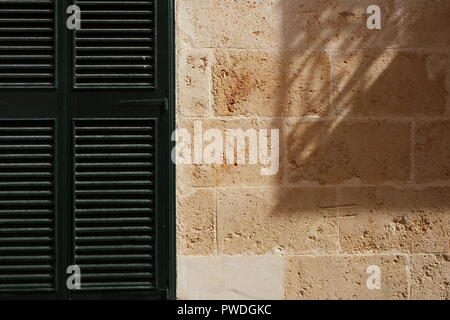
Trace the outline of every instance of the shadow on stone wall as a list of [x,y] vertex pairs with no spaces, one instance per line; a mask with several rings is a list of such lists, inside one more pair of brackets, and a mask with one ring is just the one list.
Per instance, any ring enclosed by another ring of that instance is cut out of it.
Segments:
[[[417,1],[410,6],[401,2],[377,1],[382,9],[382,30],[367,30],[365,9],[371,2],[331,1],[286,1],[284,9],[283,47],[292,49],[283,51],[283,63],[279,72],[283,90],[278,97],[279,114],[288,116],[285,127],[286,146],[283,160],[285,169],[283,185],[275,196],[277,204],[269,216],[284,217],[285,230],[279,234],[285,240],[280,249],[297,252],[379,252],[396,251],[436,253],[450,252],[450,98],[450,68],[448,36],[441,30],[450,30],[450,26],[446,17],[450,16],[450,6],[442,2],[434,7],[421,7]],[[272,237],[261,229],[262,235],[258,241]],[[338,233],[338,244],[331,239]],[[311,220],[300,224],[301,217]],[[309,223],[309,228],[300,227]]]
[[[225,0],[180,0],[180,38],[186,52],[180,59],[179,104],[179,126],[191,130],[193,120],[201,119],[203,128],[234,129],[282,128],[281,161],[280,172],[273,176],[260,176],[260,165],[223,164],[178,166],[178,221],[179,253],[186,256],[199,255],[216,265],[197,264],[198,279],[213,270],[214,282],[224,260],[238,258],[248,262],[240,265],[234,259],[232,270],[242,271],[241,277],[228,276],[220,288],[242,283],[253,289],[274,279],[281,282],[287,299],[360,299],[449,298],[450,208],[450,73],[449,58],[450,2],[446,0],[269,0],[246,1]],[[366,25],[366,7],[376,3],[382,8],[382,30],[367,30]],[[383,273],[383,290],[368,290],[366,268],[371,265],[379,265]],[[268,261],[282,261],[278,267],[267,267]],[[265,260],[253,260],[263,254]],[[260,273],[261,264],[268,272]]]
[[[196,2],[199,7],[186,6],[182,9],[196,15],[195,24],[186,19],[189,44],[205,48],[180,59],[187,63],[190,77],[185,78],[192,99],[188,101],[196,106],[187,115],[201,118],[203,129],[218,128],[222,132],[228,129],[269,128],[282,128],[281,163],[279,175],[260,176],[260,165],[195,165],[177,166],[180,176],[189,177],[189,187],[214,187],[216,191],[202,191],[183,202],[181,208],[187,208],[199,201],[198,218],[208,207],[210,214],[199,225],[189,217],[189,251],[198,252],[199,242],[208,243],[207,252],[213,252],[213,242],[217,241],[217,252],[228,254],[266,253],[273,248],[293,254],[413,250],[420,252],[449,252],[450,226],[450,115],[449,26],[450,3],[445,0],[435,0],[431,7],[426,0],[360,0],[283,0],[228,4],[220,1],[205,9],[201,1]],[[382,30],[367,30],[367,6],[378,3],[382,10]],[[239,32],[228,26],[233,17],[249,13],[241,18],[248,24],[248,29]],[[202,106],[206,105],[205,90],[209,90],[208,74],[212,74],[212,117]],[[192,131],[193,120],[189,118],[179,120],[179,126]],[[281,19],[283,27],[275,32]],[[204,41],[196,44],[195,36]]]

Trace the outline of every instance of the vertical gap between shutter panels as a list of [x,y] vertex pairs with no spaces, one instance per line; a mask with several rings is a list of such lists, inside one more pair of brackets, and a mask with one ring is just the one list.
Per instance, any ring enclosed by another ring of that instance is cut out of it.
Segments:
[[96,120],[85,120],[77,119],[75,123],[75,189],[75,263],[80,266],[82,274],[82,291],[150,290],[154,288],[154,253],[155,241],[154,237],[155,199],[154,195],[155,185],[155,152],[154,147],[155,121],[150,119]]
[[155,6],[154,1],[147,0],[133,1],[113,1],[76,0],[75,3],[81,8],[81,29],[75,32],[74,60],[75,68],[75,87],[83,88],[114,87],[154,87],[155,63]]
[[55,291],[55,238],[54,179],[54,120],[0,120],[0,294],[9,293],[24,293],[47,292]]
[[38,1],[28,0],[0,1],[0,87],[14,88],[33,87],[55,87],[55,82],[55,4],[54,0],[42,0]]

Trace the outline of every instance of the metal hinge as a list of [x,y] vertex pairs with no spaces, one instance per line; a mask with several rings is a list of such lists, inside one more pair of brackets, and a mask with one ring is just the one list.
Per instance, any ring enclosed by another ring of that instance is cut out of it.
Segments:
[[118,105],[124,107],[159,107],[161,112],[162,113],[166,113],[169,109],[169,103],[167,98],[162,98],[164,99],[156,99],[134,100],[121,100]]

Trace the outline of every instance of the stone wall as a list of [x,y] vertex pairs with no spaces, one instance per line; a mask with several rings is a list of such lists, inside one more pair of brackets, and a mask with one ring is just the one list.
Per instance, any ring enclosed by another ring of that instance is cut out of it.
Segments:
[[[280,172],[272,176],[259,175],[260,165],[179,165],[177,181],[178,298],[358,299],[450,299],[450,0],[177,0],[177,114],[179,127],[192,128],[194,120],[201,120],[204,127],[281,129]],[[366,8],[374,3],[382,8],[382,30],[368,30]],[[368,290],[366,269],[372,265],[379,266],[381,273],[381,289]]]

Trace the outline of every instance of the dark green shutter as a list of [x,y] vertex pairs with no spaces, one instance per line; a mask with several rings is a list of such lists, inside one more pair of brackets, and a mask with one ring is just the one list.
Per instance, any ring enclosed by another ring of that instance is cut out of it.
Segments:
[[50,120],[0,120],[0,271],[0,293],[10,292],[19,293],[42,293],[55,291],[55,240],[54,161],[54,122]]
[[0,1],[0,8],[0,297],[13,295],[17,297],[30,295],[56,297],[57,287],[57,246],[56,242],[57,204],[55,196],[56,182],[55,160],[56,144],[57,92],[53,89],[56,85],[56,54],[55,1]]
[[80,266],[83,273],[83,283],[82,290],[91,291],[118,291],[149,290],[154,288],[154,264],[155,180],[155,121],[150,119],[141,119],[115,120],[75,120],[75,191],[76,195],[75,208],[75,263]]
[[155,6],[154,1],[147,0],[135,1],[99,1],[77,0],[76,4],[83,8],[82,29],[75,32],[75,86],[80,88],[85,87],[152,87],[154,83],[155,59]]
[[53,87],[55,83],[55,8],[54,0],[38,1],[25,0],[23,1],[0,1],[0,86],[16,88],[19,87]]
[[[173,192],[174,168],[170,160],[170,139],[173,121],[173,61],[171,1],[78,0],[74,1],[17,1],[0,1],[0,157],[0,297],[79,298],[173,298],[174,276]],[[66,7],[76,3],[82,10],[82,30],[74,31],[66,29]],[[67,290],[66,285],[66,267],[74,264],[81,268],[81,290]]]

